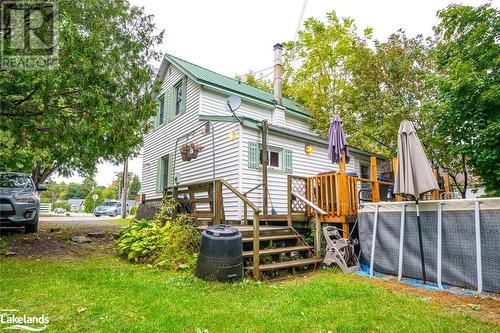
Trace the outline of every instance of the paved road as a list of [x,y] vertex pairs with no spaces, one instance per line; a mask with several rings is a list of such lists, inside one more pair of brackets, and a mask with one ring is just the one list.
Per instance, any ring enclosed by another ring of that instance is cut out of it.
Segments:
[[97,217],[90,215],[83,215],[78,216],[48,216],[40,217],[39,221],[40,225],[48,224],[53,225],[55,224],[63,226],[72,226],[70,227],[79,226],[120,226],[113,220],[120,219],[120,217]]

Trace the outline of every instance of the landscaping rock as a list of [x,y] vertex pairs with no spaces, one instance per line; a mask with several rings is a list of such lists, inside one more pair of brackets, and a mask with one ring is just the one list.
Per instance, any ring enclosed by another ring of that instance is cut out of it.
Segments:
[[9,257],[10,256],[15,256],[17,253],[13,251],[9,251],[4,254]]
[[88,232],[87,235],[89,237],[98,238],[102,238],[106,236],[106,234],[107,233],[98,231],[94,231],[92,232]]
[[50,228],[49,232],[52,233],[58,232],[61,231],[61,228]]
[[90,243],[91,241],[90,239],[84,236],[73,236],[75,237],[71,237],[71,241],[78,243]]

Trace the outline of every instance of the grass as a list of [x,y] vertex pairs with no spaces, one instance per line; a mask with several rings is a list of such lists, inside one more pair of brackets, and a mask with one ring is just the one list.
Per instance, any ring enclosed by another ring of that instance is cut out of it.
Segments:
[[206,329],[210,332],[428,332],[494,332],[498,327],[470,315],[459,312],[448,311],[439,305],[427,302],[419,297],[391,292],[362,277],[328,271],[315,274],[307,278],[297,278],[283,282],[259,283],[246,280],[240,283],[230,284],[207,283],[186,275],[160,272],[146,266],[130,264],[110,255],[77,259],[41,259],[36,261],[27,259],[3,259],[0,263],[0,308],[17,308],[22,315],[49,315],[49,331],[60,332],[202,332]]

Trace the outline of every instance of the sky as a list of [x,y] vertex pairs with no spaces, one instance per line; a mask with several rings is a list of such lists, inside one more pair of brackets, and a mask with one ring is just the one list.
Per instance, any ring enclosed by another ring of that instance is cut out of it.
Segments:
[[[157,28],[165,31],[163,43],[160,47],[162,52],[171,54],[220,73],[231,77],[271,67],[273,63],[273,55],[272,46],[278,42],[294,40],[304,4],[305,8],[302,21],[309,17],[324,19],[326,13],[335,10],[339,16],[353,18],[361,32],[365,27],[374,28],[374,38],[383,41],[393,32],[402,29],[410,36],[421,34],[428,36],[432,34],[432,27],[437,24],[436,12],[452,3],[458,3],[476,6],[488,2],[476,0],[450,1],[442,0],[379,0],[375,1],[365,0],[204,0],[164,1],[160,0],[128,0],[134,5],[143,6],[148,14],[154,15]],[[122,170],[123,166],[105,163],[98,165],[96,178],[98,185],[108,185],[112,182],[115,172]],[[142,177],[142,156],[129,161],[129,170]],[[70,178],[54,177],[58,181],[82,181],[81,177],[75,176]],[[500,0],[491,3],[498,8]]]

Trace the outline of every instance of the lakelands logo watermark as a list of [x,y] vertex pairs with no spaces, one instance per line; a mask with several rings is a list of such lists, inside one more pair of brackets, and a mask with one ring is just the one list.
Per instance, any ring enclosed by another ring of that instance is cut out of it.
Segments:
[[58,9],[56,0],[49,1],[43,0],[2,0],[0,3],[0,30],[1,34],[0,55],[0,69],[15,70],[27,70],[32,69],[36,70],[53,68],[58,65]]
[[0,310],[0,330],[21,330],[33,332],[40,332],[46,330],[48,326],[49,322],[48,316],[44,314],[40,316],[21,315],[17,309],[8,309],[4,310]]

